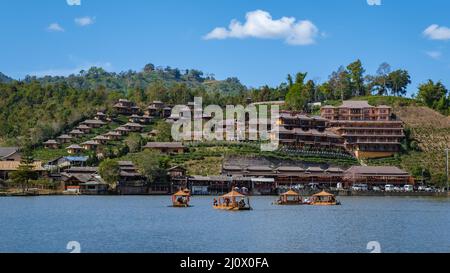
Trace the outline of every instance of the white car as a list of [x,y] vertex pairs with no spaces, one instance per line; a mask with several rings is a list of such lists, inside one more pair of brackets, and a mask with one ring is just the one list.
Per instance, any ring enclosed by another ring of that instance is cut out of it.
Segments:
[[404,185],[403,190],[406,192],[413,192],[414,190],[413,186],[411,185]]
[[375,186],[371,189],[376,192],[380,192],[381,190],[381,188],[377,186]]
[[385,190],[386,192],[390,192],[394,191],[394,185],[390,184],[386,184],[388,185],[385,185]]

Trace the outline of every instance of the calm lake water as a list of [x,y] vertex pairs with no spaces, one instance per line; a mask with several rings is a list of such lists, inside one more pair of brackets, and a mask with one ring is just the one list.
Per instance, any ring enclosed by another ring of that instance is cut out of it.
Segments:
[[277,197],[256,197],[252,199],[253,211],[231,212],[213,210],[211,206],[211,197],[194,197],[192,203],[193,207],[186,209],[168,207],[170,200],[169,196],[120,197],[114,196],[104,197],[90,196],[60,197],[0,198],[0,252],[69,252],[66,248],[68,241],[78,241],[81,245],[81,252],[302,252],[370,252],[366,248],[368,241],[378,241],[381,245],[381,252],[450,252],[450,200],[433,198],[361,197],[341,197],[342,206],[328,207],[300,206],[274,206],[270,203]]

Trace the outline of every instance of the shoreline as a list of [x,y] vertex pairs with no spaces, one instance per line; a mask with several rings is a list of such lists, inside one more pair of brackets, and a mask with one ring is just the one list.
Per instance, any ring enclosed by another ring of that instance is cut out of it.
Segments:
[[[333,194],[340,197],[442,197],[450,197],[450,193],[444,192],[367,192],[345,191],[334,191]],[[120,195],[116,194],[66,194],[58,192],[52,193],[40,193],[36,194],[18,193],[8,193],[0,192],[0,197],[35,197],[58,196],[121,196],[172,196],[169,193],[165,194],[158,193],[152,194]],[[270,194],[266,195],[248,195],[251,197],[257,197],[268,196],[275,197],[280,196],[275,194]],[[211,197],[218,196],[215,194],[206,194],[204,195],[192,195],[193,197],[198,196]],[[312,193],[300,193],[300,195],[304,197],[308,197],[312,195]]]

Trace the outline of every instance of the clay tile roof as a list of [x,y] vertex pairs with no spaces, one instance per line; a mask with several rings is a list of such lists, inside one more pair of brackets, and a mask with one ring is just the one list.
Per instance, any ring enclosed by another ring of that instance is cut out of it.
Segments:
[[349,100],[347,101],[343,101],[343,104],[339,107],[348,108],[369,108],[374,106],[369,105],[367,101],[355,101]]

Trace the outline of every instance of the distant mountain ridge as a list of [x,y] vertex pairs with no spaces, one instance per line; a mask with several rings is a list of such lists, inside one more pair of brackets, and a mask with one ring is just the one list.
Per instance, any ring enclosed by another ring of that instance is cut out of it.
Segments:
[[0,83],[8,83],[14,80],[15,79],[13,79],[10,77],[9,77],[1,72],[0,73]]

